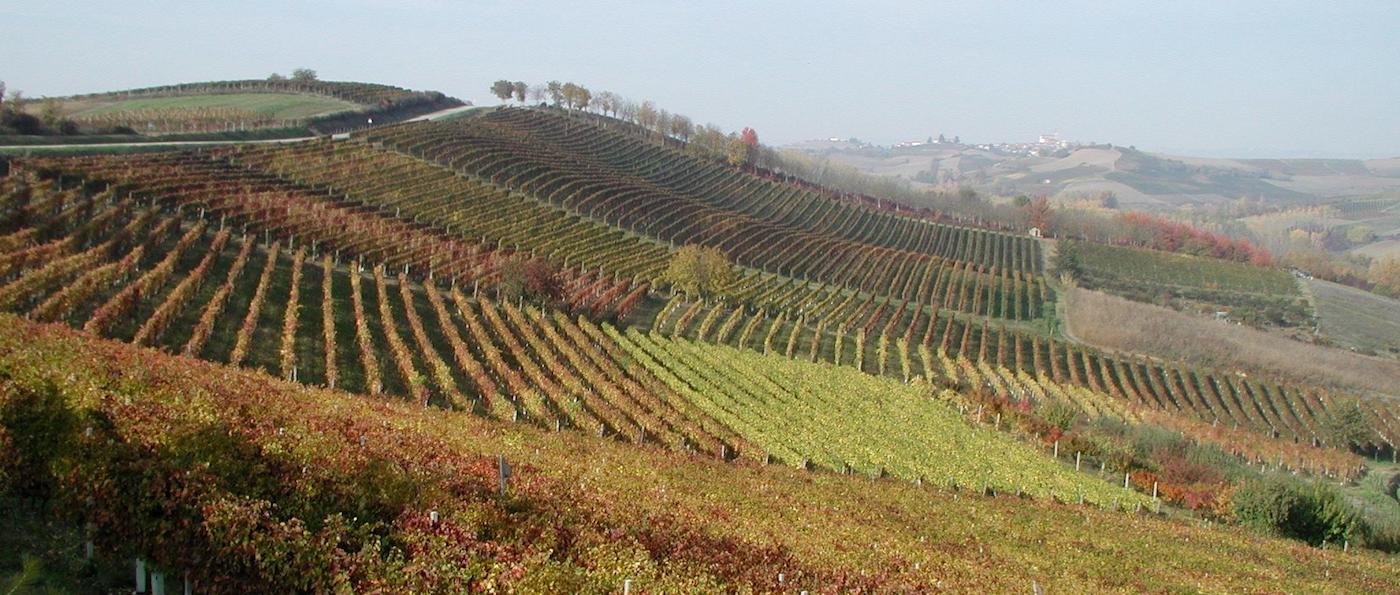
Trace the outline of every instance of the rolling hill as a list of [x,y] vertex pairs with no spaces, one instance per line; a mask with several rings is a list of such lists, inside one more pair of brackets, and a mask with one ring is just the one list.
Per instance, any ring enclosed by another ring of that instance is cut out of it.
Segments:
[[[1245,585],[1307,590],[1329,575],[1357,588],[1374,587],[1391,562],[1368,550],[1345,575],[1331,562],[1356,543],[1384,547],[1384,537],[1360,532],[1361,520],[1304,540],[1348,543],[1294,567],[1310,551],[1200,522],[1236,521],[1235,498],[1270,482],[1294,482],[1325,496],[1331,483],[1366,481],[1369,457],[1394,457],[1400,414],[1394,394],[1296,376],[1247,373],[1178,356],[1096,348],[1059,335],[1058,282],[1047,277],[1041,243],[1030,237],[931,221],[728,164],[618,120],[553,107],[477,110],[450,121],[383,124],[336,139],[191,150],[0,159],[0,312],[1,409],[103,421],[91,430],[120,448],[66,474],[17,486],[72,505],[111,556],[147,557],[161,568],[189,570],[203,583],[444,590],[478,587],[613,589],[629,578],[642,588],[870,590],[1038,584],[1088,589],[1229,588]],[[1225,264],[1175,263],[1091,245],[1093,270],[1219,302],[1276,294],[1289,302],[1305,299],[1287,272]],[[1035,175],[1072,177],[1108,162],[1151,176],[1177,167],[1129,151],[1099,151],[1085,165],[1041,167]],[[0,454],[48,437],[91,453],[73,425],[55,438],[17,421],[0,426]],[[161,488],[171,510],[122,518],[105,505],[134,507],[162,474],[179,470],[194,480]],[[726,273],[690,289],[682,255],[695,246],[719,254]],[[133,465],[158,471],[115,483],[110,498],[83,499],[72,483],[101,486]],[[1191,574],[1145,570],[1159,540]],[[497,496],[498,454],[519,463],[514,495]],[[1186,537],[1250,557],[1248,569],[1185,544]],[[951,533],[925,524],[950,513],[979,519]],[[1077,543],[1066,554],[1031,562],[1037,544]],[[1011,560],[1031,564],[993,577],[985,569]],[[242,101],[241,87],[218,83],[222,99]],[[168,100],[160,89],[112,101]],[[369,98],[397,91],[354,85]]]
[[462,105],[461,101],[434,91],[413,91],[387,85],[311,80],[243,80],[192,83],[44,99],[28,102],[24,110],[37,117],[53,111],[53,117],[71,124],[74,129],[59,136],[51,134],[35,138],[0,138],[0,144],[40,144],[44,141],[69,143],[139,138],[280,131],[285,136],[334,133],[364,127],[377,117],[381,124],[404,120],[422,114]]
[[969,186],[994,195],[1044,195],[1069,199],[1111,191],[1124,209],[1170,210],[1186,206],[1218,205],[1245,198],[1283,206],[1321,202],[1333,198],[1400,190],[1400,176],[1392,160],[1274,159],[1210,159],[1157,154],[1114,145],[1094,146],[1056,152],[1043,156],[1025,156],[965,145],[937,144],[892,148],[853,145],[849,143],[809,142],[786,147],[855,167],[870,174],[901,177],[919,186],[940,183]]

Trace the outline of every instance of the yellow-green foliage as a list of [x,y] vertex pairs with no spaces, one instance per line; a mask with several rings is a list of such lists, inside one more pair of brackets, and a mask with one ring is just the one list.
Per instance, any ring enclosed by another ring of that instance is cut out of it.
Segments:
[[942,485],[953,482],[965,489],[987,486],[1000,493],[1022,490],[1034,496],[1076,501],[1081,493],[1087,501],[1110,507],[1115,501],[1125,508],[1147,500],[1143,496],[1087,474],[1080,474],[1004,434],[964,419],[944,401],[933,399],[923,383],[912,385],[864,373],[849,367],[811,363],[752,351],[643,334],[634,329],[623,333],[611,329],[612,335],[642,363],[705,412],[722,421],[784,463],[800,467],[805,463],[821,468],[873,476],[883,474],[911,481],[919,478]]

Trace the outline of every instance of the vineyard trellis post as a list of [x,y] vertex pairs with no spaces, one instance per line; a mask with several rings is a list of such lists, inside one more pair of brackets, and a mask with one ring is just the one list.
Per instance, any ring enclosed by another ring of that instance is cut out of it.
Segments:
[[500,487],[500,494],[503,498],[507,493],[508,481],[512,473],[511,468],[504,455],[498,455],[498,471]]

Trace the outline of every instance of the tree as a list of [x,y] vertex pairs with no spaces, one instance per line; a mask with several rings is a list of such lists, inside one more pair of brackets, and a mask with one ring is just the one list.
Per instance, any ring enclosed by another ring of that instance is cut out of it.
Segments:
[[752,148],[757,148],[759,144],[758,136],[754,130],[750,127],[744,127],[740,134],[740,139]]
[[1369,226],[1363,225],[1358,225],[1347,228],[1345,235],[1346,239],[1351,245],[1356,246],[1367,244],[1373,242],[1376,237],[1375,233]]
[[47,98],[43,100],[41,114],[41,119],[45,126],[52,128],[57,128],[63,118],[63,109],[61,104],[58,100],[51,98]]
[[686,149],[694,154],[715,159],[723,159],[728,139],[717,125],[710,124],[697,127],[693,135],[693,139]]
[[669,134],[670,130],[672,115],[666,109],[660,109],[657,114],[657,118],[654,127],[655,131],[660,135],[665,136]]
[[753,146],[746,142],[741,136],[733,135],[726,144],[725,151],[725,158],[730,165],[736,166],[741,166],[749,163],[752,158],[753,152]]
[[548,95],[553,106],[557,107],[560,106],[564,99],[563,84],[556,80],[554,81],[549,81],[546,85]]
[[606,115],[611,115],[616,116],[621,99],[618,95],[609,91],[600,91],[595,98],[595,104],[598,110]]
[[565,106],[571,109],[586,109],[591,99],[591,92],[587,89],[574,83],[570,82],[564,84],[561,89],[562,98]]
[[517,81],[512,84],[514,98],[520,103],[524,104],[529,89],[529,85],[522,81]]
[[267,77],[268,82],[281,82],[286,80],[286,77],[278,73],[274,72]]
[[683,141],[687,141],[694,132],[694,126],[690,118],[680,114],[675,114],[671,120],[671,134]]
[[318,76],[315,70],[307,68],[297,68],[292,71],[292,80],[299,82],[310,82],[318,80]]
[[1052,223],[1053,209],[1048,202],[1048,198],[1044,195],[1037,195],[1025,208],[1028,224],[1031,227],[1040,229],[1043,231],[1048,231]]
[[528,91],[529,100],[533,103],[537,103],[542,102],[548,95],[547,87],[543,85],[531,85]]
[[507,80],[502,79],[494,82],[490,88],[491,93],[502,101],[508,101],[514,93],[514,86],[512,82]]
[[629,100],[618,98],[615,110],[616,117],[628,122],[637,123],[639,107],[635,102]]
[[1387,295],[1400,297],[1400,257],[1389,256],[1384,258],[1378,259],[1372,263],[1368,272],[1368,280],[1375,285],[1378,291]]
[[571,82],[566,82],[561,88],[561,92],[563,104],[566,108],[572,109],[575,105],[577,93],[579,87],[575,84]]
[[733,282],[735,278],[734,270],[725,254],[717,248],[690,244],[679,249],[672,257],[662,277],[675,287],[690,294],[705,293],[718,293]]
[[726,144],[724,151],[726,160],[732,165],[737,166],[752,164],[757,156],[759,151],[758,135],[751,127],[746,127],[737,135],[732,135]]
[[1056,253],[1052,260],[1052,268],[1061,278],[1069,280],[1078,280],[1082,274],[1082,268],[1079,256],[1078,244],[1070,240],[1060,240],[1056,246]]
[[6,85],[4,81],[0,81],[0,111],[2,111],[5,106],[5,101]]
[[940,144],[945,144],[948,142],[944,134],[941,132],[938,136],[937,141]]
[[654,131],[658,117],[658,113],[654,104],[650,101],[645,101],[638,107],[636,115],[636,122],[644,128]]
[[559,268],[552,263],[542,258],[517,254],[503,258],[497,269],[500,276],[497,287],[500,297],[504,299],[515,299],[523,296],[548,303],[559,300],[563,291],[563,283]]

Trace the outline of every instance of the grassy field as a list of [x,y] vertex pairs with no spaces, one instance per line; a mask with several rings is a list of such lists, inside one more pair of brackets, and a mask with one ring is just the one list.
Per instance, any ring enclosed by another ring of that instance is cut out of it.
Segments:
[[1361,351],[1393,356],[1400,353],[1400,301],[1386,298],[1363,290],[1321,280],[1307,280],[1308,290],[1314,295],[1320,331],[1323,337],[1341,346]]
[[[327,97],[285,93],[244,93],[240,94],[219,94],[167,97],[155,97],[119,100],[73,100],[62,105],[67,116],[80,118],[125,112],[178,109],[223,108],[250,112],[273,119],[303,119],[337,112],[362,109],[358,104]],[[30,110],[41,110],[43,104],[36,102]]]
[[[1061,292],[1065,299],[1067,331],[1075,339],[1106,350],[1174,359],[1223,370],[1250,370],[1302,382],[1322,384],[1356,390],[1400,395],[1400,363],[1392,359],[1371,357],[1333,348],[1309,344],[1273,333],[1184,313],[1080,288]],[[1400,329],[1390,338],[1400,341]]]
[[[633,590],[675,592],[751,591],[756,592],[1025,592],[1036,586],[1049,592],[1259,591],[1302,592],[1381,592],[1394,588],[1398,560],[1371,552],[1316,548],[1221,526],[1003,496],[989,497],[894,481],[731,463],[534,428],[295,385],[255,373],[159,354],[6,315],[0,322],[0,401],[18,412],[36,402],[15,399],[61,381],[61,397],[45,406],[96,420],[96,438],[85,441],[82,424],[67,426],[84,454],[64,496],[69,505],[128,511],[98,517],[99,556],[120,560],[143,551],[169,569],[188,563],[196,585],[235,573],[244,589],[275,584],[329,590],[336,583],[347,589],[617,592],[629,578]],[[514,468],[506,497],[496,496],[496,456],[504,456]],[[13,444],[30,443],[29,426],[4,423]],[[164,493],[169,507],[138,506],[154,493]],[[319,565],[324,556],[344,565],[333,575]],[[129,478],[116,469],[141,469]]]

